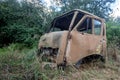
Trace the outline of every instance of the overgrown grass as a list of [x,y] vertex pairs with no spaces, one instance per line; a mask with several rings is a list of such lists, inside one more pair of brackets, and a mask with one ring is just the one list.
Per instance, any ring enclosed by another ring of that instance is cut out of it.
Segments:
[[[30,80],[34,78],[37,80],[37,76],[41,73],[37,70],[39,68],[36,68],[40,65],[38,64],[37,64],[37,62],[35,62],[35,50],[36,50],[35,48],[31,49],[26,49],[28,48],[23,49],[19,49],[21,48],[16,45],[13,44],[11,45],[10,46],[6,48],[0,49],[0,80]],[[38,65],[34,65],[36,64]]]
[[[106,67],[100,67],[95,65],[91,63],[92,64],[86,64],[81,67],[80,70],[75,69],[73,66],[69,66],[65,71],[61,70],[53,69],[49,68],[43,69],[42,67],[42,63],[39,62],[37,57],[36,56],[36,52],[37,48],[36,47],[30,48],[25,48],[24,46],[17,44],[13,44],[9,46],[4,48],[0,49],[0,80],[120,80],[120,64],[112,59],[110,58],[109,57],[108,64],[107,63]],[[110,47],[109,49],[114,49]]]
[[37,50],[34,46],[32,49],[30,48],[31,49],[27,48],[21,48],[24,46],[20,46],[20,48],[18,44],[13,44],[9,46],[4,48],[0,49],[0,80],[48,80],[60,75],[59,73],[62,71],[58,70],[53,70],[49,69],[45,70],[42,70],[41,63],[40,64],[36,56],[36,50]]

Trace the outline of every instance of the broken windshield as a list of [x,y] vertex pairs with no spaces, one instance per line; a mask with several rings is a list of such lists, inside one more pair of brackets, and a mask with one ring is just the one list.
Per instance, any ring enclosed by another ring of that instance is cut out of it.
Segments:
[[[50,32],[52,28],[56,28],[62,31],[64,30],[68,30],[69,28],[69,26],[71,22],[74,15],[74,12],[76,11],[72,11],[56,18],[52,21],[52,24],[50,30]],[[76,24],[81,20],[84,15],[84,13],[80,12],[78,13],[73,25],[72,30]]]

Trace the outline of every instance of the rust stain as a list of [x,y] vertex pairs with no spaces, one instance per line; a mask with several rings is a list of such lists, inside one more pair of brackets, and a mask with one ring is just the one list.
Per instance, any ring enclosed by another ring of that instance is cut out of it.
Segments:
[[[59,31],[47,33],[42,36],[39,42],[38,48],[40,49],[42,47],[52,47],[50,48],[54,49],[58,48],[58,52],[56,53],[56,57],[55,59],[57,64],[63,63],[63,58],[65,55],[68,64],[73,64],[80,60],[81,59],[90,55],[96,54],[100,55],[107,56],[106,51],[106,27],[103,19],[100,18],[92,15],[85,14],[85,15],[71,31],[71,29],[63,31]],[[91,18],[91,25],[92,23],[91,27],[91,31],[93,32],[90,33],[79,31],[77,29],[81,24],[87,17]],[[92,24],[94,24],[93,20],[96,19],[100,21],[102,23],[101,26],[100,34],[98,35],[95,34],[95,31],[94,27],[96,27]],[[77,12],[73,18],[72,23],[70,24],[71,27],[69,28],[73,27],[71,25],[73,25],[76,17],[78,13]]]

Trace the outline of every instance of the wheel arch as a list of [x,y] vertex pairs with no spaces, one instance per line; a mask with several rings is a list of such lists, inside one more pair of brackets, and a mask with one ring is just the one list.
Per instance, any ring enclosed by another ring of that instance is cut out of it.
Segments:
[[85,57],[84,57],[76,62],[75,65],[75,66],[79,67],[81,64],[93,62],[91,61],[95,60],[99,60],[104,63],[105,63],[105,57],[103,55],[99,54],[91,54],[93,55],[89,55]]

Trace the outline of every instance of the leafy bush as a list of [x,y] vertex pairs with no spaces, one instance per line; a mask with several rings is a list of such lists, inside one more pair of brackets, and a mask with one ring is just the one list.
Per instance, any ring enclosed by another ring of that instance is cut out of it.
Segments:
[[120,24],[112,21],[108,21],[110,22],[107,22],[107,33],[108,45],[111,43],[115,44],[116,46],[120,47],[119,44],[120,46]]
[[[35,43],[36,38],[34,37],[36,33],[36,35],[40,32],[38,30],[40,29],[33,28],[29,28],[23,25],[20,25],[14,24],[12,25],[3,27],[2,29],[1,27],[2,33],[1,35],[0,33],[0,39],[1,37],[0,42],[0,43],[4,44],[15,43],[23,43],[27,46],[29,46],[33,44],[34,43]],[[37,37],[38,40],[39,36],[39,34]]]
[[8,45],[12,43],[22,43],[26,45],[24,46],[33,46],[31,45],[35,43],[34,42],[38,41],[39,37],[45,30],[45,22],[43,25],[44,19],[42,15],[44,14],[45,15],[43,11],[43,7],[35,6],[34,3],[30,3],[25,1],[23,1],[20,3],[15,0],[2,0],[4,1],[0,1],[0,47],[2,47],[6,45]]

